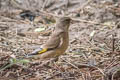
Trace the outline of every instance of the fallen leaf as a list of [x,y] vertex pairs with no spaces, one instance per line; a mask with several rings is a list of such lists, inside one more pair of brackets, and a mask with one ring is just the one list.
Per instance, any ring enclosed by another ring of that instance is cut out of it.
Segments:
[[93,37],[96,31],[94,30],[90,33],[90,37]]
[[40,28],[37,28],[33,31],[37,32],[40,32],[45,30],[45,27],[38,27]]

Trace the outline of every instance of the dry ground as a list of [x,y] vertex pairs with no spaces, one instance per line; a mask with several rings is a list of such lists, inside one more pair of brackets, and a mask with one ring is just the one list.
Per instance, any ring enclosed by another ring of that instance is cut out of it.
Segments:
[[[59,1],[51,0],[52,1],[46,0],[21,0],[21,3],[17,0],[1,0],[0,3],[0,59],[0,80],[120,80],[120,24],[119,20],[120,16],[120,3],[116,0],[117,1],[107,0],[71,0],[57,0]],[[53,15],[55,15],[59,16],[64,14],[68,14],[67,15],[74,18],[74,22],[72,23],[71,24],[69,33],[70,35],[70,42],[68,50],[67,49],[66,54],[59,57],[58,61],[54,61],[46,64],[47,60],[40,61],[36,60],[30,60],[31,62],[24,64],[16,63],[12,65],[7,68],[5,68],[5,67],[9,65],[10,59],[12,59],[12,56],[18,59],[31,52],[47,41],[54,27],[55,21],[54,21],[56,16]],[[34,15],[36,15],[35,20],[31,21],[27,19],[23,20],[20,16],[20,12],[25,10],[31,10]],[[40,32],[35,32],[35,28],[36,29],[40,27],[44,27],[45,30],[44,30]],[[2,70],[4,68],[6,69]]]

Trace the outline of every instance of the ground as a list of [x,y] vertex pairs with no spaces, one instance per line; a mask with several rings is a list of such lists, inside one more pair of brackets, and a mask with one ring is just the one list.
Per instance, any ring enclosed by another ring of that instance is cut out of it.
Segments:
[[[0,7],[0,80],[120,80],[120,24],[119,20],[120,16],[120,5],[119,7],[120,2],[116,0],[73,0],[75,1],[69,0],[57,0],[59,1],[51,0],[52,1],[46,0],[25,0],[27,1],[21,0],[21,2],[17,0],[1,0]],[[22,58],[27,54],[31,52],[46,42],[51,34],[55,26],[56,21],[55,20],[62,15],[66,15],[72,18],[73,22],[71,23],[69,31],[69,35],[70,39],[69,46],[65,54],[60,56],[57,61],[47,62],[50,60],[38,60],[28,59]],[[29,9],[31,15],[25,19],[21,16],[21,12],[24,12]]]

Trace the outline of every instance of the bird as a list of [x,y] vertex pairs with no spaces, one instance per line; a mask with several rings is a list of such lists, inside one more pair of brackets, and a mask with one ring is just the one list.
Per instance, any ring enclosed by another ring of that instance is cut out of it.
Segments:
[[64,54],[67,48],[68,48],[69,42],[69,28],[71,20],[71,18],[69,17],[64,17],[66,16],[58,18],[58,19],[56,23],[55,28],[47,42],[44,44],[39,48],[35,50],[31,53],[26,56],[28,57],[32,57],[42,59],[50,58],[54,58],[58,57],[63,54]]

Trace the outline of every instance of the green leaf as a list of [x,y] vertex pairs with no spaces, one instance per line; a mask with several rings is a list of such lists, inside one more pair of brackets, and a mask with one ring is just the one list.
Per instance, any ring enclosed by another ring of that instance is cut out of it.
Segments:
[[20,60],[17,62],[25,64],[31,62],[29,60],[23,59],[24,60]]
[[10,60],[10,64],[11,62],[12,64],[16,63],[17,60],[13,58],[11,58]]

